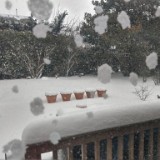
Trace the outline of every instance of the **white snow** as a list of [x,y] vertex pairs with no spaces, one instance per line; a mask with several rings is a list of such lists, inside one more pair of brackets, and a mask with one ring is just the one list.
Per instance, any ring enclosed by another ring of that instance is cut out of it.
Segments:
[[45,92],[45,95],[48,96],[58,95],[58,92],[55,92],[51,91],[49,92]]
[[43,105],[43,100],[42,102],[41,98],[37,97],[38,98],[34,98],[34,99],[30,104],[30,108],[32,113],[36,116],[37,116],[44,113],[44,109],[45,109]]
[[[12,80],[1,80],[0,83],[0,144],[0,158],[4,160],[3,146],[14,139],[21,139],[21,137],[24,129],[23,139],[26,143],[30,142],[31,143],[42,140],[49,139],[50,134],[57,131],[61,136],[61,138],[68,135],[85,133],[96,129],[111,128],[120,125],[124,125],[152,119],[160,118],[160,100],[156,98],[160,91],[160,86],[155,86],[152,91],[152,95],[148,98],[146,102],[141,101],[133,92],[134,90],[127,77],[113,74],[112,77],[112,81],[106,85],[98,81],[96,77],[89,77],[85,76],[83,77],[53,78],[49,78],[45,80],[40,79]],[[66,89],[66,86],[74,91],[76,88],[84,90],[87,88],[106,88],[108,97],[106,99],[95,97],[91,99],[87,99],[85,95],[83,100],[75,100],[74,94],[72,94],[71,101],[63,102],[60,93],[57,97],[57,103],[48,104],[44,93],[47,91],[53,90],[53,92],[59,92]],[[30,110],[30,102],[36,97],[40,97],[45,108],[45,113],[35,117]],[[16,83],[21,90],[18,94],[13,94],[11,89]],[[89,112],[93,112],[94,116],[91,120],[85,115]],[[88,108],[77,108],[76,104],[86,104]],[[44,134],[44,138],[39,135],[43,125],[47,128],[43,128]],[[64,113],[60,116],[56,116],[57,112],[60,108]],[[148,79],[147,84],[150,86],[154,86],[154,82]],[[30,138],[31,134],[37,134],[37,139],[33,137],[33,142]],[[141,84],[142,80],[140,77],[138,84]],[[50,126],[48,131],[48,125]],[[33,133],[29,133],[32,131],[33,129]]]
[[130,2],[130,0],[123,0],[126,2]]
[[10,10],[12,7],[12,3],[8,0],[5,1],[5,6],[7,10]]
[[160,17],[160,6],[158,6],[156,11],[155,14],[156,17]]
[[62,116],[64,113],[62,108],[59,108],[57,111],[56,116],[59,117],[57,116]]
[[105,32],[107,29],[107,23],[109,18],[108,15],[101,15],[103,16],[99,16],[94,19],[95,28],[95,32],[99,33],[100,35],[104,33],[105,33]]
[[97,90],[94,88],[86,88],[85,91],[88,92],[95,92]]
[[53,6],[52,2],[49,0],[29,0],[28,3],[28,7],[31,12],[36,19],[41,20],[48,20],[50,17],[52,12]]
[[131,71],[129,78],[130,81],[133,86],[136,86],[138,83],[138,75],[136,73],[132,72]]
[[97,14],[99,14],[103,13],[103,10],[101,6],[96,6],[94,9]]
[[121,11],[118,16],[117,19],[117,20],[121,25],[123,30],[124,29],[132,27],[131,26],[130,22],[130,18],[129,17],[125,11]]
[[[50,32],[51,30],[51,28],[49,26],[42,23],[38,24],[33,28],[33,35],[38,38],[46,38],[47,34],[47,32]],[[46,59],[43,61],[48,63],[50,61],[47,60],[46,62]]]
[[84,45],[83,42],[83,37],[79,34],[75,34],[74,36],[74,40],[76,44],[77,47],[82,47]]
[[55,145],[59,143],[59,141],[61,138],[60,134],[57,132],[52,132],[50,135],[50,141]]
[[108,64],[104,64],[99,67],[98,68],[98,80],[103,83],[105,84],[106,83],[110,82],[111,78],[112,69]]
[[158,64],[158,57],[157,53],[153,52],[151,54],[146,57],[146,64],[147,66],[150,70],[155,69]]
[[18,93],[19,91],[18,87],[19,86],[15,85],[12,87],[12,91],[15,93]]
[[86,91],[82,89],[76,89],[72,92],[77,93],[84,93]]
[[86,113],[88,118],[90,118],[90,119],[94,117],[93,111],[92,113],[91,111]]
[[3,152],[7,154],[8,156],[7,155],[8,160],[22,160],[23,156],[24,157],[26,150],[26,148],[22,141],[17,139],[15,139],[11,141],[6,144],[3,148]]
[[51,64],[51,60],[47,58],[43,58],[44,63],[48,65]]

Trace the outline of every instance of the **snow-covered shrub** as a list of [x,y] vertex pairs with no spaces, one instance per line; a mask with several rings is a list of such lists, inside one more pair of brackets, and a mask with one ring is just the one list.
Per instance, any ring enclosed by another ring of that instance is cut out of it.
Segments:
[[99,16],[94,19],[95,28],[95,32],[99,33],[100,34],[106,33],[105,32],[107,29],[107,23],[109,18],[108,15],[101,15],[103,16]]
[[129,78],[129,79],[132,84],[132,85],[136,86],[138,82],[138,75],[136,73],[132,72],[131,71]]
[[12,87],[12,91],[15,93],[18,93],[19,91],[18,86],[16,85]]
[[22,141],[17,139],[15,139],[11,141],[3,147],[3,152],[6,153],[7,153],[8,157],[7,155],[8,160],[22,160],[24,157],[26,150],[26,148]]
[[131,26],[130,22],[130,18],[129,17],[125,11],[123,11],[118,15],[117,20],[121,25],[123,30],[124,29],[132,27]]
[[135,92],[134,92],[140,99],[140,100],[144,101],[147,100],[147,97],[148,99],[151,94],[151,88],[150,90],[148,86],[140,86],[136,88],[135,87]]
[[36,116],[37,116],[44,113],[44,109],[43,102],[41,99],[41,98],[38,97],[34,99],[30,104],[30,109],[32,113]]
[[97,14],[101,14],[103,11],[102,7],[100,6],[96,6],[94,9]]
[[51,28],[49,26],[42,23],[41,24],[37,24],[33,29],[33,35],[38,38],[46,38],[47,34],[47,32],[51,31]]
[[102,66],[98,67],[98,80],[103,83],[105,84],[106,83],[110,82],[111,78],[112,68],[107,64],[103,64]]
[[61,137],[59,133],[57,132],[53,132],[49,135],[51,136],[49,137],[51,142],[55,145],[58,144],[61,139]]
[[12,3],[8,0],[6,0],[5,5],[6,9],[10,10],[12,7]]
[[48,0],[29,0],[28,3],[28,7],[31,12],[35,18],[37,18],[39,20],[48,20],[50,17],[52,12],[53,6],[52,2],[51,2]]
[[155,85],[160,85],[160,70],[157,69],[154,74],[153,79]]
[[77,47],[79,47],[83,46],[83,37],[79,34],[75,34],[74,36],[74,40]]
[[150,70],[155,69],[158,64],[158,58],[157,53],[153,52],[151,54],[146,57],[146,64],[147,66]]

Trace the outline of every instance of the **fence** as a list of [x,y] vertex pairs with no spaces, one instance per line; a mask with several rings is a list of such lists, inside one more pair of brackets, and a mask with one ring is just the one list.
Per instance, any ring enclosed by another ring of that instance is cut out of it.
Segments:
[[50,142],[44,142],[36,144],[28,145],[25,157],[26,160],[41,160],[41,153],[52,152],[53,154],[53,159],[58,160],[58,150],[63,149],[67,150],[67,160],[160,160],[160,119],[152,121],[120,127],[99,131],[94,132],[76,136],[68,137],[61,140],[58,145],[54,145]]

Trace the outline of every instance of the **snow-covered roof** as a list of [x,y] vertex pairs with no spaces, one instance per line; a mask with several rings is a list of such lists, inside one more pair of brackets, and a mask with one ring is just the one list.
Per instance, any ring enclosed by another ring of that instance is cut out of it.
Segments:
[[74,114],[70,114],[65,116],[61,116],[56,118],[52,118],[45,120],[39,120],[32,123],[27,126],[24,130],[22,135],[22,139],[25,143],[26,144],[31,144],[41,142],[48,141],[50,136],[53,132],[58,132],[62,138],[65,137],[78,135],[84,133],[100,130],[106,129],[132,124],[143,122],[160,118],[160,103],[158,102],[151,103],[143,102],[145,103],[135,105],[133,104],[125,106],[110,107],[100,106],[103,108],[99,109],[95,109],[91,112],[93,116],[87,116],[89,115],[87,110],[84,110],[84,112],[82,112]]

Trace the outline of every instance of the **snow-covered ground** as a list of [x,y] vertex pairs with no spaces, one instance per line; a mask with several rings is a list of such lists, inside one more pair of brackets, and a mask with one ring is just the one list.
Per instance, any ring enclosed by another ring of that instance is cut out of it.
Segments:
[[[134,93],[135,89],[134,88],[129,81],[129,79],[119,75],[113,75],[111,82],[107,84],[103,84],[98,81],[96,77],[84,77],[54,78],[43,78],[38,80],[34,79],[30,80],[6,80],[0,81],[0,159],[5,157],[3,152],[2,154],[2,148],[5,144],[14,139],[21,139],[24,128],[33,121],[37,121],[49,119],[56,119],[57,112],[60,116],[58,118],[66,119],[64,117],[69,117],[77,114],[77,115],[81,114],[88,115],[88,119],[90,119],[95,115],[91,113],[99,114],[103,110],[111,116],[113,114],[119,116],[116,110],[121,107],[121,113],[125,113],[125,110],[129,111],[129,108],[135,112],[137,111],[132,107],[137,105],[138,107],[143,106],[144,109],[141,109],[141,113],[144,117],[148,116],[149,108],[148,104],[155,104],[160,106],[160,99],[157,99],[157,95],[160,94],[160,86],[155,86],[153,81],[149,80],[145,85],[148,85],[152,92],[151,96],[148,98],[146,102],[141,101]],[[62,102],[61,96],[59,95],[56,103],[48,104],[46,100],[45,93],[50,91],[57,92],[61,91],[70,90],[74,91],[79,89],[84,90],[88,88],[92,88],[96,89],[106,87],[108,96],[106,99],[96,97],[92,99],[87,99],[86,97],[82,100],[75,100],[74,95],[72,95],[72,99],[68,102]],[[34,116],[30,110],[30,103],[37,97],[42,98],[45,107],[44,114],[38,116]],[[79,104],[86,104],[88,108],[80,109],[75,106]],[[157,112],[157,105],[154,111],[153,109],[153,113]],[[146,105],[147,114],[145,116],[145,106]],[[156,116],[160,117],[158,112]],[[91,121],[89,120],[88,125]]]

